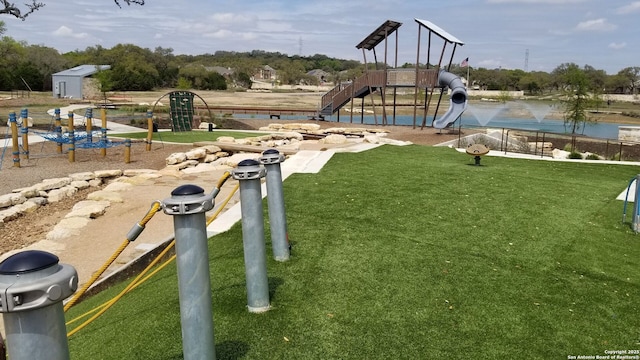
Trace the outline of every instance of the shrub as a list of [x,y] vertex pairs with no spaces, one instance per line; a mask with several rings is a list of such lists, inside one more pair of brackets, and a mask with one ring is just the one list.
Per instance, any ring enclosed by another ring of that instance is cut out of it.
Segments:
[[567,158],[570,159],[582,159],[582,154],[576,151],[571,151],[573,152],[570,152]]
[[571,143],[566,143],[563,148],[563,150],[569,152],[573,152],[574,150]]
[[592,154],[588,154],[585,159],[590,160],[599,160],[600,158],[597,154],[591,153]]

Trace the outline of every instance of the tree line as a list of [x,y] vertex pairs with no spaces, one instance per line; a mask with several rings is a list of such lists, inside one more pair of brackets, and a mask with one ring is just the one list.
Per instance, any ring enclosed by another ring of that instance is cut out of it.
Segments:
[[[52,87],[51,77],[54,73],[83,64],[110,65],[111,69],[97,74],[104,91],[145,91],[161,88],[185,88],[205,90],[223,90],[229,87],[247,88],[251,87],[251,78],[267,64],[278,72],[278,83],[292,85],[303,84],[318,85],[319,79],[306,73],[319,68],[329,74],[325,81],[336,83],[356,78],[365,72],[365,65],[359,61],[331,58],[325,55],[301,56],[257,50],[248,52],[218,51],[212,54],[192,55],[174,55],[172,49],[159,47],[152,50],[131,44],[119,44],[111,48],[105,48],[99,45],[61,54],[56,49],[40,45],[31,45],[5,36],[0,39],[0,91],[19,90],[50,91]],[[521,70],[474,68],[469,69],[453,64],[448,70],[464,78],[470,69],[470,86],[490,90],[522,90],[531,95],[540,95],[564,90],[570,85],[567,73],[576,69],[584,74],[588,91],[600,93],[636,93],[640,80],[640,67],[628,67],[612,75],[588,65],[580,66],[571,62],[558,65],[551,73],[538,71],[528,72]],[[215,66],[230,69],[231,73],[224,76],[212,70]],[[371,68],[384,69],[385,64],[367,64]],[[415,64],[406,63],[401,67],[414,68]],[[0,21],[0,34],[5,30]]]

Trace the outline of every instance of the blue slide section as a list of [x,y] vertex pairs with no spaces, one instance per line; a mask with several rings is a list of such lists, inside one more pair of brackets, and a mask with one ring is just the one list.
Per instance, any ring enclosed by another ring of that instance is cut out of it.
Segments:
[[441,70],[439,74],[438,81],[439,85],[444,87],[445,86],[451,89],[450,100],[450,106],[446,113],[441,117],[433,122],[433,127],[436,128],[441,129],[454,122],[467,108],[467,94],[465,86],[459,77],[447,71]]

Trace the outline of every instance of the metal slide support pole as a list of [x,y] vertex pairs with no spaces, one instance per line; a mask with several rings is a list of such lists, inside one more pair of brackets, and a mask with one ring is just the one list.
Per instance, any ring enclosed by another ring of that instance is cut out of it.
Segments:
[[213,208],[214,202],[213,194],[205,195],[203,189],[198,186],[189,184],[178,187],[171,192],[171,198],[163,200],[163,208],[165,213],[173,216],[176,245],[176,257],[178,277],[180,310],[182,331],[183,355],[185,360],[206,359],[215,359],[215,346],[211,294],[211,284],[209,268],[205,212]]
[[283,189],[281,167],[280,163],[285,160],[285,156],[275,149],[269,149],[263,152],[259,160],[264,166],[266,170],[266,180],[268,208],[273,256],[276,261],[285,261],[289,260],[290,254],[290,249],[288,237],[285,207]]
[[10,360],[65,360],[70,359],[62,300],[76,292],[78,282],[77,272],[72,266],[58,263],[58,257],[48,252],[33,250],[29,250],[12,255],[0,263],[0,310],[3,314],[8,353]]
[[635,182],[636,190],[633,210],[633,214],[632,225],[633,231],[637,233],[640,232],[640,174],[639,174],[637,175],[636,176]]
[[267,311],[270,309],[264,231],[264,224],[260,178],[265,177],[265,169],[261,168],[258,161],[252,159],[248,159],[240,162],[232,172],[233,179],[239,180],[244,254],[246,278],[247,300],[248,312],[259,313]]

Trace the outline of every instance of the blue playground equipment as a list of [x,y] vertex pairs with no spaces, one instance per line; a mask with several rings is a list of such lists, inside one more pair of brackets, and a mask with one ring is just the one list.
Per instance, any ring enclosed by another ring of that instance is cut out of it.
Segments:
[[635,192],[633,210],[632,224],[632,228],[636,233],[640,232],[640,201],[638,201],[638,194],[640,194],[640,173],[630,180],[626,191],[623,209],[623,214],[622,221],[623,225],[626,221],[627,204],[629,199],[629,194],[635,181]]

